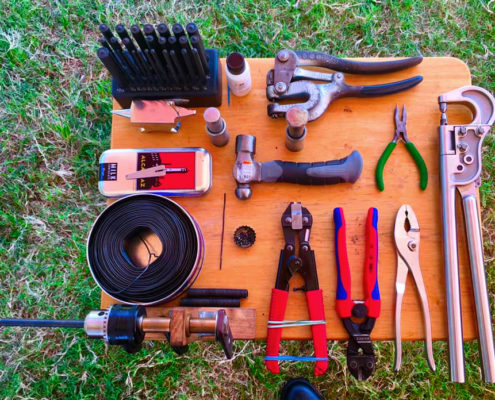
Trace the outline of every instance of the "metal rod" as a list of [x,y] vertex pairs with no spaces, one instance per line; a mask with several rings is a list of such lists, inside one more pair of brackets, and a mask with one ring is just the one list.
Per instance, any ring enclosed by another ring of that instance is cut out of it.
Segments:
[[199,55],[201,59],[202,65],[203,63],[203,68],[207,74],[209,73],[209,69],[208,60],[204,47],[203,43],[200,37],[196,35],[194,35],[190,37],[190,41],[193,48],[197,49]]
[[108,49],[104,48],[100,48],[97,52],[97,55],[113,77],[121,87],[127,87],[128,83],[127,76],[118,64],[112,57],[112,55]]
[[144,36],[139,26],[135,25],[132,25],[130,29],[132,35],[141,49],[141,50],[145,50],[147,47],[146,41]]
[[109,42],[113,36],[114,38],[114,36],[111,30],[107,24],[102,23],[102,24],[99,25],[99,29],[100,31],[105,37]]
[[193,57],[194,62],[199,75],[200,81],[203,82],[206,80],[206,75],[201,62],[197,49],[194,48],[190,50]]
[[495,383],[495,353],[489,299],[486,280],[484,264],[482,239],[477,198],[475,194],[462,195],[466,227],[466,233],[469,253],[474,296],[475,302],[479,336],[479,343],[481,359],[482,371],[485,382],[490,383]]
[[157,26],[157,30],[160,36],[165,38],[165,39],[171,36],[170,30],[169,29],[167,25],[163,23],[162,23]]
[[442,199],[442,214],[445,268],[448,333],[449,350],[450,372],[451,381],[463,383],[465,379],[464,352],[463,343],[462,316],[459,276],[455,201],[456,187],[449,179],[449,159],[446,153],[447,149],[451,148],[450,144],[451,140],[451,132],[447,126],[440,126],[439,130],[440,136],[440,172]]
[[117,33],[122,40],[129,37],[128,33],[123,24],[118,24],[115,28],[116,33]]
[[137,50],[134,44],[130,38],[124,38],[122,41],[127,50],[131,52],[134,50]]
[[168,51],[167,50],[163,50],[162,53],[163,56],[166,61],[166,63],[167,69],[171,78],[173,82],[173,83],[177,84],[178,82],[178,78],[174,68],[173,63],[170,56]]
[[175,23],[172,27],[172,31],[174,35],[178,40],[180,37],[185,35],[185,32],[181,24],[177,23]]
[[0,326],[9,327],[27,327],[50,328],[84,328],[84,320],[59,320],[37,319],[0,319]]
[[145,36],[151,36],[155,39],[153,40],[158,40],[158,37],[152,24],[145,24],[143,27],[143,31]]
[[186,30],[189,37],[193,36],[194,35],[198,36],[201,40],[201,38],[198,27],[195,23],[191,22],[186,25]]

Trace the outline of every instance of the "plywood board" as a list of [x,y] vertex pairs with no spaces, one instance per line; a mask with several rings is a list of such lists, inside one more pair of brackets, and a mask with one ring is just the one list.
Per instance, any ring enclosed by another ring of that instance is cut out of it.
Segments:
[[[437,129],[440,117],[437,100],[438,95],[471,83],[469,68],[457,58],[425,58],[422,64],[404,71],[376,76],[345,75],[349,84],[375,84],[404,79],[416,75],[422,75],[425,79],[420,85],[406,92],[378,98],[343,98],[334,102],[323,117],[307,126],[308,132],[304,150],[294,154],[285,148],[285,120],[272,120],[266,114],[265,75],[273,65],[273,59],[249,59],[254,84],[251,92],[244,98],[232,97],[228,107],[225,89],[221,112],[227,123],[231,138],[227,146],[218,149],[209,142],[202,117],[203,109],[198,109],[197,115],[184,121],[180,133],[141,133],[124,118],[113,116],[111,147],[117,148],[204,147],[213,155],[213,186],[209,193],[199,198],[176,198],[199,222],[206,241],[206,254],[203,269],[194,287],[245,288],[249,290],[249,298],[242,301],[242,306],[257,309],[256,338],[265,339],[271,291],[275,281],[280,250],[284,244],[280,222],[281,215],[291,201],[301,201],[312,214],[314,220],[310,244],[315,251],[320,287],[323,288],[328,339],[346,339],[347,335],[335,311],[336,273],[332,212],[335,207],[343,207],[347,223],[348,252],[352,271],[352,298],[362,299],[364,243],[364,227],[367,210],[373,206],[379,210],[379,280],[382,302],[382,313],[372,333],[373,340],[388,340],[394,337],[394,317],[396,258],[393,230],[396,213],[402,204],[410,204],[416,212],[421,230],[420,260],[429,299],[434,339],[447,339],[447,332],[439,176],[439,146]],[[234,160],[235,137],[238,133],[257,136],[257,161],[267,161],[276,159],[301,162],[322,161],[346,157],[354,148],[363,154],[364,166],[361,178],[354,184],[311,187],[278,183],[262,183],[253,185],[253,197],[246,201],[238,200],[234,194],[236,185],[231,173]],[[429,183],[426,191],[419,190],[419,175],[415,165],[403,144],[398,145],[385,167],[385,192],[378,192],[375,183],[375,167],[380,155],[394,134],[393,112],[396,104],[406,104],[408,117],[408,134],[425,159],[429,173]],[[465,237],[459,224],[460,269],[464,330],[465,339],[476,338],[475,315]],[[409,278],[404,299],[402,317],[402,332],[404,340],[424,338],[420,303],[413,281]],[[308,319],[304,293],[291,291],[285,319]],[[249,225],[256,230],[256,243],[249,249],[238,248],[231,239],[234,231],[239,225]],[[284,329],[283,337],[287,339],[306,339],[311,337],[310,328]],[[223,198],[225,192],[227,198],[222,271],[219,267]],[[449,107],[449,121],[466,122],[467,115],[462,108]],[[292,287],[300,286],[302,282],[298,276],[291,283]],[[103,294],[102,305],[109,305],[113,301]]]

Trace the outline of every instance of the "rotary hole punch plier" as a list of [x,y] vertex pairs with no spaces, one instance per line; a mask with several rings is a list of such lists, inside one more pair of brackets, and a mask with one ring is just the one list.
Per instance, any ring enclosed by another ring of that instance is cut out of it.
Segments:
[[[349,335],[349,339],[347,351],[347,363],[350,373],[358,380],[366,380],[374,373],[376,362],[370,334],[381,311],[381,304],[377,274],[378,254],[378,235],[377,231],[378,213],[376,208],[369,208],[366,223],[366,249],[364,267],[364,285],[365,301],[351,300],[351,280],[350,269],[346,247],[346,226],[342,208],[335,208],[334,213],[336,260],[338,276],[337,281],[337,291],[336,308],[338,316],[342,319],[345,328]],[[360,323],[353,321],[352,317],[362,320]]]
[[[282,215],[282,225],[285,241],[285,246],[281,251],[275,287],[272,291],[268,326],[265,365],[269,371],[276,374],[280,373],[278,360],[299,361],[316,361],[313,375],[318,376],[324,374],[328,367],[328,361],[325,317],[322,291],[319,287],[314,252],[311,248],[309,242],[312,223],[312,216],[309,211],[298,202],[294,202],[290,204]],[[279,349],[282,331],[282,327],[310,325],[312,330],[315,357],[303,357],[279,356]],[[292,276],[298,272],[304,279],[305,283],[303,287],[295,289],[305,291],[311,321],[283,321],[289,293],[289,282]],[[299,237],[299,247],[298,256],[296,252],[296,241]]]
[[[346,84],[343,72],[354,74],[376,74],[392,72],[408,68],[421,63],[422,57],[415,57],[398,60],[377,62],[364,62],[341,59],[321,52],[305,51],[294,51],[287,49],[283,49],[276,54],[274,68],[267,73],[267,80],[266,95],[268,100],[274,102],[268,105],[268,115],[274,118],[283,117],[290,108],[298,106],[306,110],[309,115],[308,121],[312,121],[322,116],[330,104],[335,100],[342,97],[370,97],[386,95],[396,93],[413,87],[422,81],[422,76],[415,76],[405,80],[383,84],[367,86],[353,86]],[[279,104],[274,101],[296,98],[305,98],[306,102],[295,104]],[[320,67],[342,72],[328,73],[305,69],[300,67]],[[310,81],[321,81],[326,83],[317,84]]]

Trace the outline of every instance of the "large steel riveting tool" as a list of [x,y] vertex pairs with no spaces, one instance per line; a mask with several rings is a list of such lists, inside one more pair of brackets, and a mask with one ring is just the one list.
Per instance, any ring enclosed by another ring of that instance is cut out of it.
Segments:
[[[456,222],[456,190],[460,193],[464,212],[466,232],[477,318],[482,369],[484,380],[491,383],[495,382],[495,355],[489,301],[484,267],[482,237],[477,194],[482,166],[482,157],[481,153],[483,140],[488,133],[495,119],[495,99],[487,90],[474,86],[465,86],[442,95],[438,99],[442,115],[439,129],[440,147],[440,175],[442,195],[442,208],[448,327],[450,368],[451,381],[458,382],[465,382],[461,300],[460,292]],[[473,121],[465,125],[448,125],[446,112],[448,103],[460,103],[468,107],[472,113]]]

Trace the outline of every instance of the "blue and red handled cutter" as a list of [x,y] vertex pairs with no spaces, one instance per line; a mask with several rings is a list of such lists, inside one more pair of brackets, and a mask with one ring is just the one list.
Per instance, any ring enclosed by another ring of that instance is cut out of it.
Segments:
[[[378,236],[377,232],[378,212],[376,208],[369,208],[366,223],[366,250],[364,266],[364,285],[365,301],[356,301],[351,299],[351,278],[346,245],[346,235],[344,214],[342,208],[335,208],[334,213],[336,260],[338,273],[337,282],[336,310],[338,315],[342,320],[345,328],[349,334],[349,339],[347,351],[347,364],[350,372],[357,380],[366,380],[373,374],[376,363],[373,347],[370,336],[371,332],[380,313],[381,303],[377,275],[378,253]],[[361,324],[353,321],[351,317],[362,320]]]
[[[311,248],[309,242],[312,223],[312,216],[309,211],[298,202],[290,203],[282,216],[282,225],[285,242],[285,247],[281,251],[275,287],[272,291],[268,325],[265,364],[269,371],[276,374],[280,372],[278,360],[303,361],[316,361],[313,375],[318,376],[324,374],[328,367],[328,358],[326,332],[326,326],[322,291],[319,287],[314,252]],[[299,325],[311,325],[314,345],[314,357],[301,357],[279,356],[279,349],[282,331],[282,326],[297,326]],[[295,289],[305,291],[309,313],[311,321],[283,321],[289,293],[289,282],[294,273],[299,273],[304,279],[305,283],[303,287]],[[299,237],[299,255],[296,255],[296,241]]]

